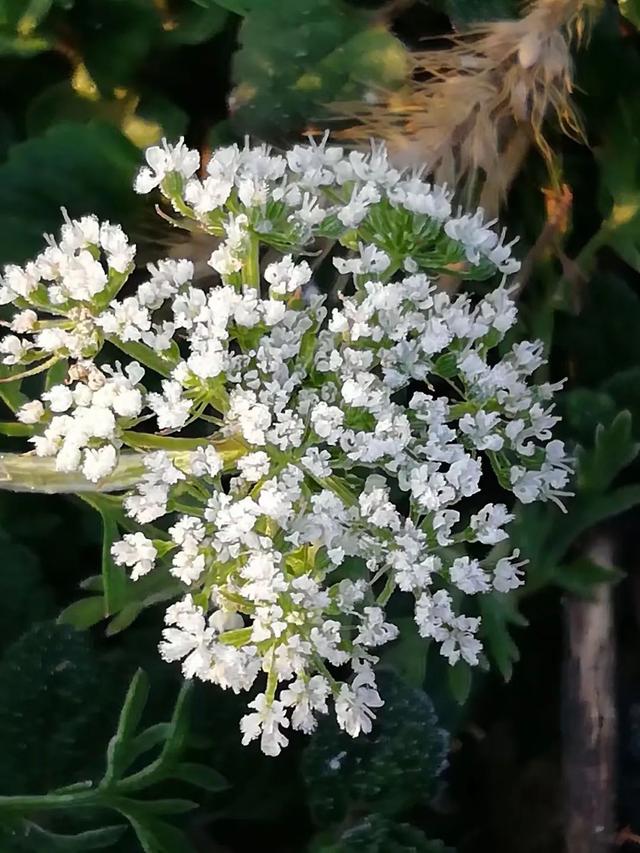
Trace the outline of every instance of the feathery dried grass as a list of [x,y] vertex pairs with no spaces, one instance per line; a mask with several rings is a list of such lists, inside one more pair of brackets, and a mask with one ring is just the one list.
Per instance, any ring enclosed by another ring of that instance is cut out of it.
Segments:
[[449,37],[449,47],[415,52],[412,80],[404,90],[388,94],[374,103],[334,104],[335,112],[351,124],[340,136],[357,144],[374,137],[385,139],[396,159],[405,166],[424,162],[437,181],[464,188],[466,202],[477,201],[491,212],[496,212],[532,143],[538,148],[553,174],[553,153],[544,134],[544,121],[553,112],[564,133],[582,140],[583,130],[572,102],[573,74],[570,41],[583,39],[591,16],[597,10],[600,0],[533,0],[522,19],[486,23]]

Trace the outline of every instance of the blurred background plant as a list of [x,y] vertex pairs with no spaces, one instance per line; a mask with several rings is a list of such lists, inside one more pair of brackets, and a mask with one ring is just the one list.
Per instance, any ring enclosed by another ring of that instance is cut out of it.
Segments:
[[[144,605],[154,601],[154,587],[122,588],[116,607],[100,583],[100,517],[78,500],[0,492],[0,822],[3,851],[246,851],[261,845],[279,851],[434,851],[540,853],[603,849],[577,846],[594,828],[580,825],[575,778],[589,775],[567,728],[581,732],[602,688],[610,697],[596,761],[608,837],[633,850],[640,832],[640,656],[640,575],[637,564],[640,493],[640,122],[640,2],[636,0],[388,0],[0,0],[0,263],[22,262],[41,247],[43,233],[56,230],[63,204],[74,217],[91,211],[124,224],[138,244],[143,262],[165,254],[207,257],[212,247],[190,245],[175,231],[170,246],[130,188],[143,148],[162,137],[182,136],[203,152],[250,134],[281,146],[329,126],[347,145],[362,146],[370,135],[385,138],[400,166],[426,164],[438,179],[456,186],[461,203],[482,204],[520,235],[520,337],[540,336],[550,357],[544,378],[570,377],[562,396],[565,438],[575,446],[579,473],[568,510],[520,508],[512,539],[530,561],[528,586],[507,597],[485,596],[482,616],[491,631],[488,650],[499,674],[450,670],[408,629],[385,657],[387,703],[371,738],[354,742],[325,727],[275,762],[237,744],[238,706],[233,696],[197,689],[183,718],[180,764],[160,773],[146,750],[163,754],[170,732],[179,685],[155,653],[159,617]],[[150,773],[150,784],[130,793],[135,805],[95,795],[117,747],[107,736],[126,727],[140,666],[152,684],[146,711],[136,710],[126,733],[137,765],[117,772]],[[593,681],[580,680],[594,626],[605,629]],[[0,385],[4,407],[16,406],[10,385]],[[2,451],[19,447],[10,434],[2,438]],[[578,691],[583,708],[567,701]],[[144,609],[131,629],[119,631]]]

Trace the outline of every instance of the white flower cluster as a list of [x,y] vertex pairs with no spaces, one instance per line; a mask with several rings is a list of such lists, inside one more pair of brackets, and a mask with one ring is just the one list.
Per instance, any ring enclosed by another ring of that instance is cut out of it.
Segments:
[[[240,692],[262,685],[241,725],[243,744],[258,738],[265,753],[276,756],[287,742],[287,728],[310,732],[332,705],[340,726],[352,736],[369,731],[381,700],[374,682],[378,648],[399,636],[384,608],[395,591],[411,602],[420,635],[434,640],[450,663],[477,664],[482,651],[480,618],[460,610],[473,596],[508,592],[523,584],[522,560],[505,548],[511,514],[506,504],[477,500],[486,479],[525,502],[562,498],[571,472],[562,442],[552,439],[554,386],[531,381],[542,360],[540,343],[517,342],[500,358],[496,349],[517,319],[504,278],[519,265],[482,213],[453,215],[448,192],[393,169],[382,146],[363,154],[326,146],[327,138],[279,156],[264,147],[224,148],[214,153],[201,181],[198,155],[181,144],[151,149],[135,186],[140,193],[159,187],[184,220],[222,238],[209,261],[223,281],[207,291],[194,286],[191,262],[165,260],[149,267],[150,277],[123,299],[116,295],[132,263],[132,252],[119,232],[90,218],[65,225],[61,242],[23,270],[8,269],[2,295],[21,309],[12,322],[14,335],[1,343],[6,365],[46,358],[71,358],[66,377],[19,411],[18,418],[33,426],[35,453],[55,456],[58,470],[79,470],[96,482],[112,471],[123,446],[157,448],[144,456],[145,474],[124,501],[125,510],[142,528],[113,546],[114,559],[138,579],[163,561],[184,586],[184,597],[168,609],[160,652],[166,661],[181,661],[184,675]],[[331,313],[314,292],[310,262],[297,258],[319,237],[336,239],[351,252],[338,251],[333,265],[351,280]],[[501,283],[480,299],[464,293],[450,298],[429,276],[442,270],[479,278],[502,273]],[[137,358],[124,369],[96,366],[91,359],[106,339]],[[47,348],[39,338],[53,328],[75,338]],[[209,437],[171,436],[199,419]],[[281,250],[281,258],[264,265],[259,250],[265,245]],[[145,388],[140,362],[160,375]],[[158,429],[146,444],[140,429],[151,419]],[[58,318],[43,322],[36,310]],[[489,549],[502,542],[499,558]]]

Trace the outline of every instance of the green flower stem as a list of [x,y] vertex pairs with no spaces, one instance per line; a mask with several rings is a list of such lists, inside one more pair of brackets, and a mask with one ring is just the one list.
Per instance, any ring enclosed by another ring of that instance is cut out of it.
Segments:
[[384,607],[388,602],[395,589],[396,585],[395,579],[392,572],[388,576],[384,587],[377,599],[377,604],[378,604]]
[[16,812],[23,813],[47,811],[61,809],[94,807],[104,804],[108,798],[104,791],[94,788],[89,790],[59,794],[51,793],[42,795],[8,796],[0,796],[0,812]]
[[55,458],[41,458],[34,455],[9,453],[0,455],[0,490],[51,494],[98,493],[121,491],[131,488],[140,478],[144,471],[143,454],[137,453],[125,453],[121,455],[115,470],[107,477],[98,483],[89,482],[79,471],[70,473],[55,471]]
[[244,269],[245,283],[255,289],[259,292],[260,288],[260,266],[259,262],[260,242],[259,237],[251,232],[249,239],[249,245],[246,257],[246,261]]

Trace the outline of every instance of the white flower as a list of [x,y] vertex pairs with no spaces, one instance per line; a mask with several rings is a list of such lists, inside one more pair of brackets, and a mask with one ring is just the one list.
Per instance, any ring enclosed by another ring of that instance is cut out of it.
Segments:
[[298,264],[294,264],[291,255],[285,255],[280,261],[269,264],[265,270],[264,275],[265,280],[271,284],[270,290],[272,294],[282,295],[295,292],[309,282],[311,278],[311,270],[307,262],[303,261]]
[[183,389],[179,382],[171,380],[163,380],[162,385],[163,394],[151,393],[147,395],[147,404],[156,415],[160,429],[179,429],[185,425],[189,417],[192,406],[191,401],[183,396]]
[[527,560],[517,561],[520,553],[516,548],[511,556],[499,559],[495,566],[493,582],[493,588],[499,592],[506,593],[524,584],[523,573],[520,568],[526,564]]
[[163,639],[159,646],[161,657],[168,662],[182,660],[182,670],[185,678],[199,677],[205,680],[209,678],[212,666],[212,653],[211,646],[215,631],[207,625],[203,610],[194,603],[191,595],[187,595],[183,600],[171,606],[167,611],[164,622],[169,626],[162,631]]
[[117,453],[114,445],[106,445],[97,449],[90,448],[85,450],[82,471],[85,477],[92,482],[98,482],[114,471],[117,463]]
[[176,172],[184,179],[190,178],[197,170],[200,164],[200,158],[198,152],[187,148],[182,137],[175,146],[170,145],[163,138],[161,146],[154,146],[147,149],[145,155],[148,165],[140,170],[135,181],[134,188],[137,193],[144,194],[148,193],[160,184],[169,173]]
[[366,668],[357,674],[351,685],[343,684],[335,701],[336,716],[339,726],[348,734],[353,737],[357,737],[361,732],[367,733],[371,731],[373,718],[375,720],[375,715],[371,709],[381,707],[384,703],[376,689],[375,678],[372,670]]
[[292,728],[308,734],[314,731],[318,724],[312,712],[328,713],[327,699],[331,692],[329,683],[325,677],[320,675],[314,675],[306,682],[300,678],[289,684],[287,688],[281,691],[280,700],[284,706],[293,706],[291,721]]
[[238,459],[238,468],[243,478],[249,482],[256,483],[262,478],[268,475],[270,466],[270,457],[263,451],[258,451],[247,455]]
[[399,632],[397,627],[390,623],[384,621],[385,614],[382,608],[369,606],[364,608],[363,612],[364,616],[359,627],[359,631],[355,639],[355,643],[366,646],[375,646],[382,645],[396,638]]
[[244,716],[239,724],[243,735],[242,740],[243,746],[260,737],[261,750],[267,755],[276,757],[288,743],[287,737],[280,731],[280,727],[287,728],[289,724],[283,703],[276,700],[269,702],[264,694],[260,694],[249,704],[249,708],[255,709],[254,713]]
[[456,559],[449,570],[451,582],[461,590],[467,594],[471,595],[488,591],[490,587],[489,579],[477,560],[464,556]]
[[493,545],[507,538],[507,534],[503,529],[504,525],[513,520],[514,516],[508,512],[505,504],[494,504],[490,503],[481,509],[478,513],[471,516],[470,522],[470,526],[479,542],[489,545]]
[[41,420],[45,411],[44,407],[39,400],[26,402],[16,413],[16,417],[21,423],[28,424],[34,424]]
[[221,456],[212,445],[208,445],[206,448],[200,447],[193,451],[190,458],[191,472],[197,476],[205,476],[214,477],[223,469],[223,461]]
[[132,568],[131,577],[134,581],[151,571],[154,566],[157,555],[157,550],[152,541],[139,531],[133,534],[125,534],[121,540],[113,544],[111,552],[116,564]]

